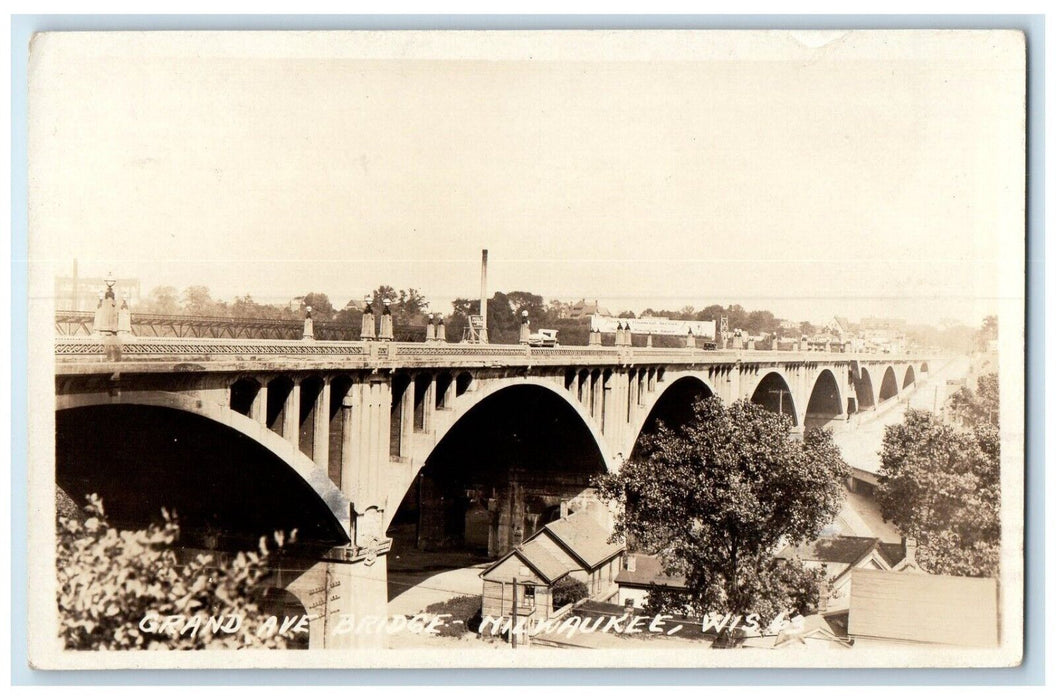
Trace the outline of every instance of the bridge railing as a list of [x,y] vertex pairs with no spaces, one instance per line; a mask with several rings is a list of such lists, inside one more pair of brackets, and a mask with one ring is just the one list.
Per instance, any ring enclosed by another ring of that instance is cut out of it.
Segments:
[[92,362],[125,361],[150,362],[277,359],[286,358],[291,360],[327,357],[339,362],[365,365],[424,366],[441,364],[504,365],[578,365],[674,364],[679,365],[735,363],[769,365],[802,362],[904,362],[916,359],[909,355],[861,355],[838,353],[749,350],[707,350],[699,348],[647,348],[620,346],[565,346],[542,348],[519,345],[452,343],[413,343],[350,341],[129,337],[60,337],[55,340],[55,359],[60,362]]

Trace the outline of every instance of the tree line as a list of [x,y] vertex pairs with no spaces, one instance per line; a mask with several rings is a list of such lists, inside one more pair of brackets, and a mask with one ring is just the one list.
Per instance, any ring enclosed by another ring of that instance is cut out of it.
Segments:
[[[309,292],[284,304],[259,303],[249,294],[237,296],[230,302],[213,298],[207,286],[191,285],[180,291],[171,286],[156,287],[133,309],[133,313],[206,316],[234,318],[301,320],[310,306],[314,320],[348,325],[358,332],[364,308],[363,298],[353,298],[342,308],[335,307],[327,294],[322,292]],[[493,343],[517,343],[522,315],[526,311],[531,328],[557,328],[563,344],[587,344],[590,320],[570,318],[575,303],[556,299],[546,300],[540,295],[525,290],[493,293],[488,302],[488,334]],[[753,335],[780,333],[782,320],[767,310],[748,310],[737,304],[724,306],[715,304],[698,310],[688,305],[679,309],[645,309],[640,317],[661,317],[677,320],[714,321],[717,325],[721,317],[727,317],[730,329],[739,328]],[[376,315],[381,313],[384,300],[389,300],[395,327],[423,327],[427,323],[430,301],[416,288],[398,289],[389,285],[381,285],[366,295]],[[453,312],[444,316],[448,340],[460,340],[467,326],[469,317],[480,313],[480,299],[460,297],[452,301]],[[820,329],[809,322],[802,322],[798,326],[799,333],[812,334]],[[618,314],[619,318],[637,318],[635,313],[625,310]]]

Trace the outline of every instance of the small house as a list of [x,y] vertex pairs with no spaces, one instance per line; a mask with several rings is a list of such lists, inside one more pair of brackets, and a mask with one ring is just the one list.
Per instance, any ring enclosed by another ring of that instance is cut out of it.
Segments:
[[855,570],[863,569],[898,572],[920,572],[915,557],[916,541],[906,537],[899,543],[888,543],[874,537],[832,536],[820,538],[804,545],[786,547],[777,555],[777,559],[790,560],[796,558],[802,561],[806,568],[824,568],[830,579],[822,591],[820,608],[826,612],[847,609],[851,595],[851,573]]
[[494,619],[512,616],[515,595],[518,617],[528,622],[547,620],[554,612],[553,591],[564,579],[579,580],[586,588],[588,598],[605,601],[615,593],[615,580],[624,548],[622,544],[608,542],[610,534],[593,513],[582,509],[545,525],[481,573],[483,581],[482,615]]

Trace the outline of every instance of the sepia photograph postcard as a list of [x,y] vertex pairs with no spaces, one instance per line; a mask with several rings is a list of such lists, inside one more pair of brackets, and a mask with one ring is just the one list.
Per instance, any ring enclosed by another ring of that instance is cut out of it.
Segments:
[[35,33],[28,49],[28,657],[32,669],[361,668],[990,668],[1019,666],[1024,652],[1025,320],[1027,46],[1023,32],[1006,30],[552,30],[542,31],[65,31]]

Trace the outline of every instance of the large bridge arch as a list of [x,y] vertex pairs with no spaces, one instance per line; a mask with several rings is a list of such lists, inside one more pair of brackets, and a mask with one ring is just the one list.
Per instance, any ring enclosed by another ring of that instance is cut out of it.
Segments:
[[563,390],[551,381],[533,377],[498,379],[479,381],[476,390],[458,393],[451,406],[451,418],[442,429],[437,432],[434,447],[439,444],[451,429],[467,414],[481,404],[498,393],[517,387],[535,387],[545,390],[560,400],[579,417],[585,429],[589,432],[603,459],[607,471],[613,471],[619,467],[619,462],[595,419],[589,414],[588,409],[567,390]]
[[791,389],[791,384],[783,372],[775,369],[769,371],[761,377],[754,389],[749,395],[751,401],[764,407],[773,412],[790,416],[794,426],[799,426],[799,421],[795,403],[795,397]]
[[497,378],[475,382],[475,389],[453,399],[451,411],[438,414],[436,436],[423,436],[416,444],[408,477],[401,482],[397,506],[388,513],[387,535],[393,539],[393,553],[440,550],[490,557],[501,555],[558,513],[561,503],[588,495],[592,479],[614,465],[596,424],[558,383],[520,378]]
[[[162,506],[176,510],[186,531],[212,528],[216,519],[223,520],[222,531],[236,533],[231,546],[245,547],[250,536],[297,528],[303,546],[336,546],[348,543],[349,503],[323,470],[276,432],[228,407],[193,395],[161,391],[127,392],[112,396],[108,393],[58,395],[56,411],[56,479],[78,502],[86,495],[79,486],[97,486],[109,514],[131,522],[156,517]],[[122,491],[136,494],[137,502],[118,503]]]
[[693,414],[693,404],[699,399],[716,395],[714,389],[702,375],[694,373],[688,373],[681,376],[670,376],[666,387],[654,397],[641,413],[640,419],[633,424],[628,444],[624,446],[627,451],[625,456],[634,457],[642,435],[654,431],[657,425],[661,421],[670,427],[676,427],[689,421]]
[[845,406],[838,382],[832,370],[827,368],[818,373],[807,402],[804,423],[806,427],[821,427],[830,422],[845,416]]

